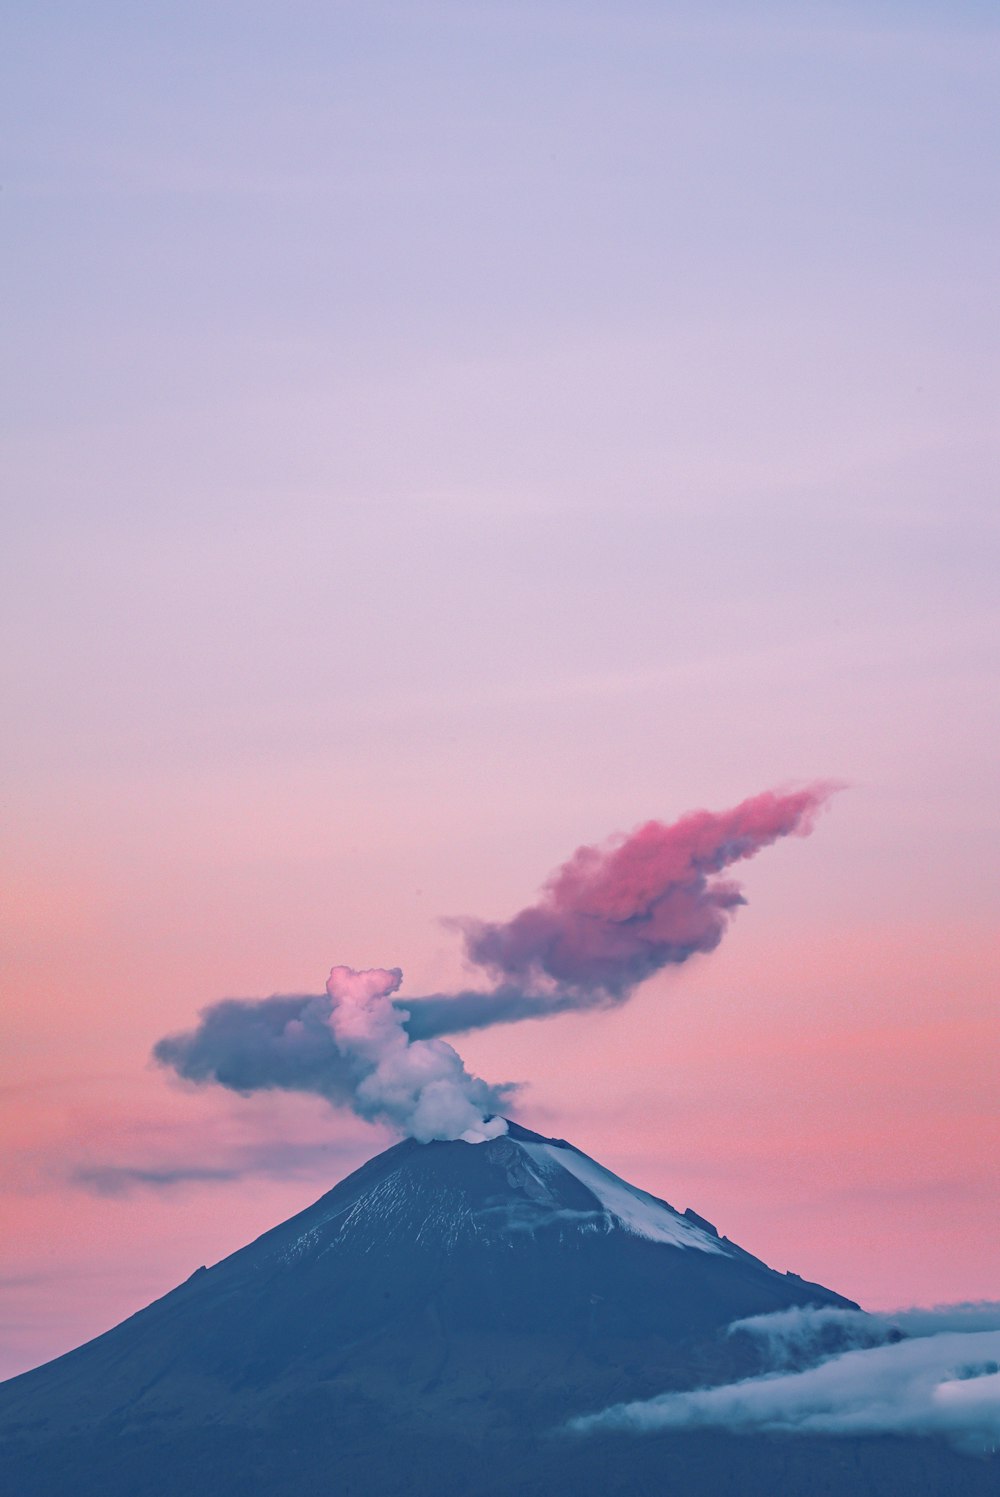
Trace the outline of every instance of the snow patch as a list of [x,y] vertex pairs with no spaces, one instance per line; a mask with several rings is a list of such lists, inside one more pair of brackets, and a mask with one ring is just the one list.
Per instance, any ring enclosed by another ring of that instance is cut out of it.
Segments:
[[726,1253],[725,1245],[705,1231],[691,1223],[660,1201],[626,1182],[575,1149],[525,1141],[518,1144],[542,1170],[550,1173],[554,1167],[572,1174],[595,1198],[603,1209],[622,1227],[633,1234],[656,1242],[713,1253]]

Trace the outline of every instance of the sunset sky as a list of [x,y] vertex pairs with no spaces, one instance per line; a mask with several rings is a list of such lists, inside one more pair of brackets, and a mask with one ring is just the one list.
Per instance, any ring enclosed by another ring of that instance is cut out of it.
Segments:
[[0,198],[6,261],[4,890],[0,1098],[0,1376],[69,1350],[312,1200],[394,1136],[306,1096],[185,1088],[149,1060],[153,1045],[221,997],[321,992],[332,964],[403,969],[402,997],[470,985],[460,943],[442,916],[508,920],[581,843],[815,779],[844,783],[807,839],[785,839],[738,869],[747,899],[718,950],[652,977],[623,1008],[521,1023],[454,1039],[477,1076],[525,1082],[517,1119],[562,1137],[766,1259],[874,1307],[998,1298],[998,669],[996,9],[976,0],[729,5],[645,0],[181,1],[22,5],[0,49],[5,121]]

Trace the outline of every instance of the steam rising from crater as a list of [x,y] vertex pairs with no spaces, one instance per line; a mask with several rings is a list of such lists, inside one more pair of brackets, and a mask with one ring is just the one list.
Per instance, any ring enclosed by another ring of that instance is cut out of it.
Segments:
[[670,825],[653,821],[599,846],[582,846],[547,881],[538,900],[505,922],[463,917],[445,922],[461,934],[469,961],[491,980],[486,988],[400,1000],[401,969],[333,967],[325,994],[223,1000],[204,1009],[194,1031],[161,1039],[153,1050],[156,1060],[191,1082],[215,1082],[243,1094],[270,1088],[319,1093],[330,1102],[417,1138],[487,1138],[505,1130],[496,1114],[517,1089],[509,1084],[492,1086],[468,1073],[459,1055],[440,1035],[625,1002],[639,984],[660,970],[716,948],[745,896],[725,870],[787,835],[805,836],[834,786],[817,783],[796,791],[763,793],[721,813],[694,811]]
[[332,968],[324,995],[307,999],[271,998],[255,1003],[231,999],[207,1008],[196,1031],[160,1040],[153,1056],[186,1079],[201,1082],[212,1080],[242,1094],[273,1088],[317,1093],[336,1106],[346,1106],[366,1120],[386,1123],[421,1141],[462,1138],[473,1143],[506,1132],[506,1122],[493,1114],[509,1100],[510,1087],[493,1087],[468,1073],[456,1050],[442,1039],[414,1040],[405,1032],[405,1011],[391,1001],[403,977],[399,968],[356,971],[346,966]]

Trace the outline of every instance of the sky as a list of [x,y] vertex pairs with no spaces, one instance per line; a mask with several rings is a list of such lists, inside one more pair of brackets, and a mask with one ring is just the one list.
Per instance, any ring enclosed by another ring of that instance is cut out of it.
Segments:
[[994,9],[980,3],[653,4],[643,0],[152,4],[44,2],[9,15],[0,61],[6,367],[3,375],[4,861],[0,1113],[0,1374],[19,1372],[97,1333],[307,1203],[395,1136],[312,1097],[183,1086],[149,1061],[154,1044],[221,998],[322,992],[332,965],[403,969],[402,997],[468,985],[461,943],[442,917],[508,921],[580,844],[797,783],[844,782],[808,839],[782,840],[740,871],[746,900],[719,949],[649,978],[624,1007],[524,1022],[455,1039],[469,1070],[494,1082],[519,1081],[518,1121],[572,1142],[681,1209],[690,1205],[751,1252],[875,1308],[997,1298],[998,1031],[995,966],[998,865],[996,85],[1000,45]]

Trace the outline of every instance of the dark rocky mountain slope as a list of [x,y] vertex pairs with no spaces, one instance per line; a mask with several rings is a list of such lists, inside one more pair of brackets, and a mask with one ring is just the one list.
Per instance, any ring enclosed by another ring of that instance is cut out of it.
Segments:
[[770,1439],[699,1434],[570,1436],[563,1429],[566,1419],[626,1399],[721,1381],[756,1371],[753,1348],[723,1332],[734,1318],[793,1306],[850,1303],[827,1289],[775,1271],[717,1234],[710,1224],[631,1187],[573,1147],[511,1125],[508,1135],[481,1144],[404,1142],[376,1157],[309,1208],[88,1344],[0,1387],[0,1468],[12,1497],[226,1497],[233,1493],[278,1497],[323,1492],[366,1497],[656,1493],[690,1487],[701,1494],[969,1494],[1000,1491],[997,1467],[925,1441]]

